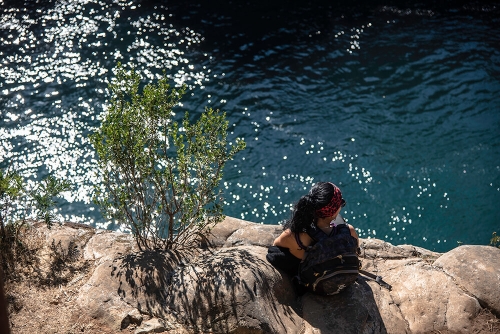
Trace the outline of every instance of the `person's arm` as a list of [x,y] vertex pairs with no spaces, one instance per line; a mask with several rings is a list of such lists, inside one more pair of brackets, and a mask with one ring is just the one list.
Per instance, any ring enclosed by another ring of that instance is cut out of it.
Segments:
[[351,237],[352,235],[355,239],[356,237],[357,242],[357,246],[359,249],[359,239],[358,235],[356,231],[352,225],[348,224],[350,231]]

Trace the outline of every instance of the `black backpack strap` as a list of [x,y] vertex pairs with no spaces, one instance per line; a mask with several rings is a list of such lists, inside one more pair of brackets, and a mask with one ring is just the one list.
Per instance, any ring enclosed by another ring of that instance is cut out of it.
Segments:
[[383,280],[381,276],[375,275],[369,272],[363,270],[359,270],[359,274],[363,275],[363,277],[370,279],[376,282],[381,286],[389,290],[390,291],[392,290],[392,286],[384,281]]

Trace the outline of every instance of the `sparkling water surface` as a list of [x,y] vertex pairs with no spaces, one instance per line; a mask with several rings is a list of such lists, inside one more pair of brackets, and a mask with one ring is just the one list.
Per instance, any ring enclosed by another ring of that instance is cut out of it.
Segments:
[[108,100],[108,86],[117,62],[136,64],[145,81],[154,81],[165,68],[174,85],[188,84],[188,94],[177,111],[179,118],[186,109],[196,118],[206,105],[226,111],[231,126],[230,138],[244,137],[248,147],[226,166],[224,184],[227,215],[265,224],[278,224],[289,218],[291,205],[317,181],[331,181],[340,186],[348,203],[342,213],[364,238],[375,237],[397,244],[408,243],[444,252],[460,244],[488,244],[492,232],[500,229],[500,166],[500,6],[489,2],[464,2],[442,6],[427,3],[332,4],[328,1],[291,2],[115,1],[53,1],[20,3],[0,1],[0,166],[11,166],[31,181],[50,173],[73,182],[73,191],[65,193],[59,214],[62,219],[115,229],[121,228],[106,222],[91,202],[96,157],[87,137],[99,124]]

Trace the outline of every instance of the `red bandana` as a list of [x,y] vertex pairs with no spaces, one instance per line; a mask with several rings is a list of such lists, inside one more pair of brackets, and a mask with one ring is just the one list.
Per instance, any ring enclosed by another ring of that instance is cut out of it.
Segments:
[[339,188],[333,184],[329,183],[334,187],[334,193],[331,200],[329,204],[320,209],[316,210],[316,215],[319,219],[320,218],[332,217],[339,208],[341,207],[342,203],[342,194]]

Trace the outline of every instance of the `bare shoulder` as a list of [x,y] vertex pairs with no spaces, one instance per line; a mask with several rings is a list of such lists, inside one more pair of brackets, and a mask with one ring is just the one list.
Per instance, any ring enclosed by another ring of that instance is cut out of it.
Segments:
[[275,246],[279,246],[288,248],[292,250],[301,249],[297,242],[297,236],[300,240],[302,245],[307,246],[311,244],[312,240],[308,234],[303,232],[299,233],[298,236],[289,229],[285,229],[281,234],[281,235],[276,238],[273,244]]
[[293,232],[289,229],[285,229],[281,234],[281,235],[276,238],[273,244],[275,246],[284,247],[289,249],[290,253],[299,259],[304,258],[305,250],[301,248],[297,242],[297,237],[299,238],[302,245],[306,247],[311,244],[312,240],[307,233],[302,232],[297,234]]
[[278,246],[285,247],[289,248],[292,241],[296,241],[294,239],[294,235],[291,231],[290,229],[286,229],[276,238],[273,244],[274,246]]

